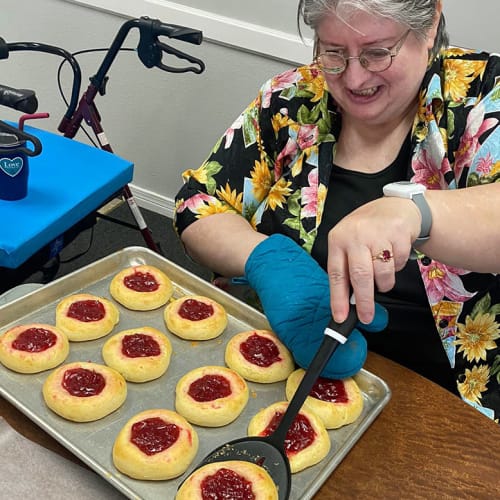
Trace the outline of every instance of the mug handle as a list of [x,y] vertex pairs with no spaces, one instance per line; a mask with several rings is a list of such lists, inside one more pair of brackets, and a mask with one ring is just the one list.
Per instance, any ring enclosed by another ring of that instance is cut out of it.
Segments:
[[42,150],[42,145],[39,139],[36,137],[8,124],[0,120],[0,130],[2,130],[13,133],[22,139],[33,144],[34,148],[30,149],[23,147],[18,148],[18,150],[31,157],[36,156],[40,154]]

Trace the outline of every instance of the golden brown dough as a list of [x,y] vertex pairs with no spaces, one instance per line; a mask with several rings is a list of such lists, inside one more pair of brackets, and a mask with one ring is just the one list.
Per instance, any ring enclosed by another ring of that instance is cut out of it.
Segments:
[[172,351],[170,340],[160,331],[151,327],[140,327],[119,332],[107,340],[102,349],[102,355],[105,363],[122,374],[127,381],[140,383],[156,379],[165,373],[169,365]]
[[36,323],[19,325],[9,329],[0,336],[0,362],[9,369],[21,373],[35,373],[54,368],[63,362],[69,354],[69,343],[65,334],[59,329],[52,325]]
[[225,330],[228,321],[226,312],[222,305],[207,297],[196,295],[191,295],[180,298],[168,304],[164,311],[164,317],[168,330],[184,340],[207,340],[212,339],[218,336]]
[[[285,450],[290,463],[291,472],[295,473],[318,463],[326,457],[329,452],[331,445],[328,433],[320,418],[303,406],[287,434],[285,445]],[[280,419],[279,415],[284,414],[288,405],[288,402],[277,402],[258,412],[250,421],[248,428],[248,436],[265,436],[271,433],[265,430],[270,426],[270,430],[275,430]]]
[[110,294],[114,299],[128,309],[142,311],[147,311],[156,309],[166,304],[171,297],[173,292],[173,286],[171,281],[165,273],[156,267],[148,265],[140,265],[127,268],[121,271],[114,276],[110,284]]
[[281,381],[286,379],[294,369],[295,365],[291,354],[285,346],[280,341],[275,334],[267,330],[252,330],[237,334],[227,343],[225,351],[225,361],[228,366],[237,372],[247,380],[260,383],[271,383]]
[[191,463],[198,450],[198,435],[192,427],[183,417],[172,411],[164,409],[150,409],[142,412],[132,417],[119,432],[113,447],[113,462],[118,470],[130,477],[142,480],[165,480],[174,478],[182,474]]
[[[320,417],[327,429],[334,429],[352,423],[359,417],[362,412],[364,403],[363,396],[357,384],[353,378],[347,378],[343,380],[333,380],[320,377],[315,384],[309,396],[303,405]],[[302,369],[298,369],[291,374],[287,381],[286,388],[286,396],[289,401],[291,399],[304,375],[305,371]]]
[[104,336],[110,333],[119,321],[119,312],[116,306],[109,300],[105,298],[85,293],[81,293],[66,297],[59,302],[56,308],[56,326],[65,333],[70,341],[82,341],[93,340]]
[[227,425],[238,417],[248,402],[249,392],[245,380],[236,372],[228,368],[220,366],[203,366],[189,372],[178,381],[176,389],[175,409],[191,423],[206,427],[217,427]]
[[88,362],[73,362],[59,367],[50,374],[43,385],[43,395],[45,402],[50,409],[65,419],[77,422],[86,422],[98,420],[108,415],[120,407],[125,401],[127,394],[127,388],[125,380],[120,373],[113,369],[104,365]]
[[[253,463],[240,460],[236,461],[224,461],[207,464],[193,472],[178,490],[175,500],[203,500],[202,492],[202,485],[214,493],[213,498],[251,498],[255,500],[278,500],[278,494],[277,488],[266,469]],[[235,493],[231,488],[234,484],[237,488]]]

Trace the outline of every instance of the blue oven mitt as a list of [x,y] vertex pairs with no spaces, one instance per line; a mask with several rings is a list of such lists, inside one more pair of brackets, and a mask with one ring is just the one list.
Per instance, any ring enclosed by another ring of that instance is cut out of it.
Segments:
[[[272,329],[291,352],[299,366],[307,368],[322,342],[324,331],[331,318],[329,283],[327,274],[311,256],[290,238],[280,234],[274,234],[259,244],[250,255],[245,266],[246,279],[259,296],[264,311]],[[347,342],[337,348],[322,373],[324,377],[340,379],[355,375],[362,367],[367,357],[367,343],[361,332],[356,328],[349,337]],[[382,331],[387,325],[388,318],[386,309],[377,304],[373,322],[368,325],[358,323],[359,327],[371,332]]]

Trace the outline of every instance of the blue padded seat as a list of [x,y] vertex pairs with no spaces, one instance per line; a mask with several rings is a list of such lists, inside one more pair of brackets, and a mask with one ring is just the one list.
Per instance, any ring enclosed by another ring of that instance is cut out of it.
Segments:
[[85,217],[102,206],[106,201],[133,179],[133,163],[113,154],[68,138],[32,127],[25,127],[25,131],[39,138],[43,148],[39,156],[29,158],[28,196],[23,199],[14,201],[0,200],[0,267],[15,269],[43,247],[51,242]]

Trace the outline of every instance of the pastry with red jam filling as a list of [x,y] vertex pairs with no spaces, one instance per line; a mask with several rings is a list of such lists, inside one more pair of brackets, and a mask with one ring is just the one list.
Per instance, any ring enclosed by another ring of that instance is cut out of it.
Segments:
[[56,326],[65,333],[69,340],[75,342],[93,340],[104,336],[110,333],[119,321],[119,312],[116,306],[108,299],[85,293],[81,293],[66,297],[59,302],[56,308]]
[[237,334],[227,343],[225,351],[225,361],[228,367],[236,371],[244,378],[249,381],[261,383],[272,383],[285,380],[294,371],[295,366],[292,355],[275,334],[267,330],[253,330]]
[[0,362],[8,368],[16,372],[28,374],[40,372],[54,368],[64,362],[69,353],[69,343],[65,334],[55,326],[39,323],[32,323],[16,326],[9,329],[0,336]]
[[197,433],[183,417],[172,411],[164,409],[150,409],[133,416],[120,431],[114,443],[112,454],[115,467],[121,472],[134,479],[155,481],[172,479],[183,474],[193,460],[197,452],[199,442]]
[[149,265],[140,265],[127,268],[115,275],[111,281],[109,290],[111,295],[118,303],[131,310],[144,311],[148,311],[156,309],[166,304],[173,294],[173,286],[171,281],[165,273],[156,267]]
[[[353,378],[347,378],[342,380],[338,380],[319,377],[315,383],[306,400],[304,406],[320,417],[327,429],[335,429],[354,422],[359,417],[362,412],[364,403],[363,396],[356,382]],[[289,401],[292,398],[305,373],[304,369],[296,369],[289,377],[286,384],[286,396]]]
[[102,356],[106,364],[121,373],[127,381],[140,383],[150,381],[158,378],[165,373],[169,365],[172,351],[170,340],[160,331],[154,328],[145,326],[119,332],[107,340],[102,349]]
[[186,340],[209,340],[217,337],[225,330],[228,320],[226,312],[222,305],[207,297],[196,295],[185,296],[169,303],[164,310],[164,317],[168,330],[179,337]]
[[[286,436],[285,443],[285,451],[290,464],[291,472],[295,473],[303,470],[318,463],[326,457],[330,450],[331,445],[328,433],[321,419],[312,412],[303,407],[295,418]],[[258,412],[249,422],[248,431],[248,436],[268,436],[276,429],[287,407],[288,402],[277,402]]]
[[216,462],[205,465],[193,472],[178,490],[175,500],[235,499],[268,500],[278,500],[278,491],[276,486],[269,474],[264,468],[250,462],[237,460]]
[[248,387],[244,379],[236,371],[220,366],[203,366],[189,372],[178,381],[176,388],[175,407],[177,412],[182,415],[193,424],[206,427],[218,427],[226,425],[235,420],[243,410],[248,402],[249,394]]
[[88,422],[98,420],[108,415],[119,408],[125,401],[127,394],[126,382],[122,375],[115,370],[107,366],[89,362],[74,362],[57,367],[47,378],[43,385],[43,397],[47,406],[58,415],[68,420],[76,422]]

